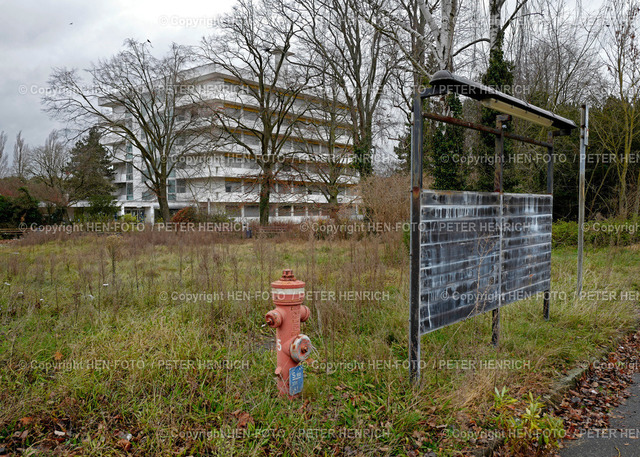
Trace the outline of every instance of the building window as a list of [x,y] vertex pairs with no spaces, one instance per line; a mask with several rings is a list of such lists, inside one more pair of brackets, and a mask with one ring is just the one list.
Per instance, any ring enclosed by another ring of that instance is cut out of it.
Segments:
[[176,193],[181,194],[187,193],[186,192],[186,180],[182,179],[178,179],[177,181],[176,179]]
[[127,142],[126,147],[126,152],[131,154],[133,151],[133,147],[131,143],[129,142]]
[[244,206],[244,217],[259,217],[259,207],[255,205],[246,205],[248,206]]
[[133,181],[133,165],[131,162],[127,162],[126,165],[126,180],[129,181]]
[[131,182],[127,182],[126,185],[126,200],[131,201],[129,200],[133,200],[133,183]]
[[240,217],[241,215],[241,210],[239,206],[231,205],[226,205],[225,207],[225,211],[228,217]]
[[236,192],[241,192],[242,186],[241,187],[241,182],[235,181],[225,181],[225,192],[229,193]]
[[171,201],[175,201],[176,199],[176,180],[167,180],[167,186],[168,200]]

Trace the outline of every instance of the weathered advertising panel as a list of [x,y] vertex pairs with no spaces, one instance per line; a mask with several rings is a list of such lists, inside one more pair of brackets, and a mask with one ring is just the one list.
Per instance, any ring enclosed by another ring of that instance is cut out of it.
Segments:
[[420,293],[421,298],[420,317],[420,333],[426,333],[548,289],[550,284],[551,222],[552,199],[550,195],[483,193],[426,190],[422,192],[421,213]]
[[552,199],[550,195],[514,194],[503,194],[502,260],[502,305],[527,298],[538,292],[550,290],[551,249],[552,239]]

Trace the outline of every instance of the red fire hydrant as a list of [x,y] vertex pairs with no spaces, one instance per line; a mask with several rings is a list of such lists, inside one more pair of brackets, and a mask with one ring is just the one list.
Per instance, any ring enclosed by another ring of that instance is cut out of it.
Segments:
[[276,308],[266,313],[266,322],[271,327],[276,328],[277,367],[275,371],[277,382],[281,395],[286,395],[292,398],[302,390],[303,378],[302,366],[298,364],[307,359],[310,354],[312,346],[310,339],[305,335],[300,333],[300,323],[307,321],[311,313],[307,306],[302,305],[305,295],[304,282],[296,280],[291,270],[283,270],[283,274],[280,279],[271,283],[273,301]]

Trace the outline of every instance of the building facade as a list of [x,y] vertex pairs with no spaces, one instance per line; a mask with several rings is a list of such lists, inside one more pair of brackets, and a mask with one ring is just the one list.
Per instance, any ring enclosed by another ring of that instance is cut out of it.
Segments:
[[[358,172],[350,166],[352,161],[351,142],[348,123],[335,121],[329,127],[322,103],[315,103],[313,97],[302,94],[295,101],[294,109],[304,110],[303,122],[287,139],[276,160],[269,209],[271,221],[299,221],[303,219],[327,216],[338,208],[346,216],[357,216],[359,201],[355,187],[359,181]],[[256,161],[257,153],[253,155],[226,134],[197,150],[180,151],[180,140],[176,145],[176,153],[169,158],[174,166],[167,179],[167,197],[171,213],[188,206],[195,206],[210,214],[222,214],[250,222],[259,218],[259,180],[261,168]],[[159,219],[159,206],[155,194],[149,190],[141,171],[145,167],[139,150],[114,135],[106,135],[103,140],[104,145],[112,151],[117,204],[121,214],[133,214],[141,220],[153,223]],[[257,120],[257,109],[243,87],[243,83],[209,65],[194,69],[190,87],[207,106],[230,111],[242,121],[239,125],[246,125]],[[260,140],[249,132],[235,131],[235,137],[258,151]],[[176,122],[182,122],[184,116],[195,116],[197,112],[192,109],[176,116]],[[331,205],[326,194],[329,188],[333,189],[334,198]],[[214,122],[210,128],[222,129]]]

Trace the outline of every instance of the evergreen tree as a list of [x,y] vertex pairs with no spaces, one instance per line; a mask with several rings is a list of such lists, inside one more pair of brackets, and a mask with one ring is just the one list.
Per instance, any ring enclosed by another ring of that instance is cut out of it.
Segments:
[[[432,188],[442,190],[464,190],[465,182],[464,168],[462,165],[461,160],[464,144],[464,134],[463,127],[447,124],[442,127],[435,127],[433,130],[433,135],[430,147],[432,158],[432,163],[431,170],[434,180]],[[451,117],[460,119],[462,116],[462,105],[459,98],[456,94],[449,94],[446,98],[446,103],[449,109]]]
[[[482,78],[483,84],[510,95],[514,79],[513,73],[514,67],[513,62],[505,61],[502,49],[503,38],[500,34],[494,48],[491,50],[489,64],[486,74]],[[495,136],[487,133],[482,133],[478,154],[483,160],[479,160],[477,190],[490,192],[494,191],[494,180],[495,168],[500,165],[492,161],[495,156]],[[510,140],[505,140],[504,145],[505,158],[503,179],[504,191],[510,191],[518,184],[513,172],[513,163],[509,158],[513,153],[513,146]],[[485,126],[496,127],[496,116],[501,114],[494,110],[482,107],[481,122]]]
[[77,142],[71,152],[71,158],[67,170],[70,176],[68,182],[68,189],[71,200],[91,200],[97,197],[110,197],[114,189],[112,182],[113,174],[109,152],[100,144],[100,133],[96,128],[92,128],[86,137]]

